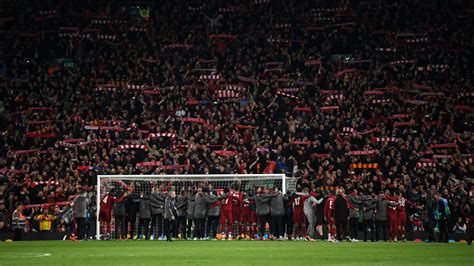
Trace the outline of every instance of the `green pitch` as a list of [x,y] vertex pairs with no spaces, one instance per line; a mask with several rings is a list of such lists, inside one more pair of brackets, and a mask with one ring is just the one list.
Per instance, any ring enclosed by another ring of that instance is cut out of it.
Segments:
[[60,241],[32,241],[26,242],[0,243],[0,265],[107,265],[249,265],[303,265],[352,264],[365,265],[369,264],[384,265],[411,265],[415,264],[446,265],[474,265],[474,247],[459,243],[451,244],[401,243],[345,243],[270,241],[177,241],[170,243],[163,241],[90,241],[82,242]]

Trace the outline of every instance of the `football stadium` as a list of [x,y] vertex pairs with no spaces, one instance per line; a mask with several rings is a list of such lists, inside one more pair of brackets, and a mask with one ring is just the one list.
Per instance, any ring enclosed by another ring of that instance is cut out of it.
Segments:
[[0,18],[0,151],[0,266],[37,264],[54,265],[301,265],[305,264],[408,265],[474,265],[474,208],[474,123],[474,2],[469,0],[312,0],[231,0],[227,1],[79,0],[0,0]]

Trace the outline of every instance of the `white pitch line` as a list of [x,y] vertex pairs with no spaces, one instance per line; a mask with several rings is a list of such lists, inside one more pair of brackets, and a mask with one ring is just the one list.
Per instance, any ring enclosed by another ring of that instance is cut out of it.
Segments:
[[8,255],[12,255],[22,257],[30,258],[35,257],[39,258],[40,257],[48,257],[52,255],[49,253],[11,253]]
[[52,255],[49,253],[42,253],[44,254],[39,254],[34,257],[48,257]]

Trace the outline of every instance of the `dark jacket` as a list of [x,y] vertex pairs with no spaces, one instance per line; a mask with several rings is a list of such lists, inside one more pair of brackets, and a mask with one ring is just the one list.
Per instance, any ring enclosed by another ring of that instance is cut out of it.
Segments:
[[165,203],[163,213],[163,215],[164,219],[168,219],[169,220],[173,219],[173,220],[177,218],[177,212],[176,203],[176,199],[168,196],[167,198],[166,196]]
[[81,194],[80,195],[76,197],[74,201],[75,212],[75,217],[78,218],[87,218],[87,211],[89,203],[89,199],[87,195]]
[[429,220],[431,221],[435,220],[436,214],[439,207],[438,202],[434,197],[435,196],[429,196],[426,201],[426,207],[428,215],[427,215]]
[[163,192],[153,192],[150,197],[150,199],[151,211],[152,215],[158,215],[163,213],[164,204],[165,196]]
[[269,204],[270,206],[270,214],[273,216],[283,216],[285,213],[284,203],[282,193],[280,192],[276,192],[278,193],[272,193]]
[[133,193],[126,198],[125,203],[126,215],[132,219],[136,218],[136,216],[139,210],[140,197],[138,194],[134,193]]
[[139,204],[139,218],[142,219],[150,219],[151,217],[150,197],[149,195],[148,195],[146,195],[142,197]]
[[181,217],[186,216],[187,212],[187,196],[185,195],[181,195],[181,194],[177,196],[176,201],[177,212],[179,217]]
[[[360,207],[362,203],[362,201],[356,197],[352,196],[349,196],[348,199],[349,203],[355,207],[355,208],[360,209]],[[359,214],[360,213],[352,208],[349,208],[349,217],[352,218],[358,218]]]
[[316,217],[321,217],[317,219],[324,217],[324,209],[325,205],[326,197],[321,196],[323,195],[319,195],[315,198],[318,200],[321,200],[322,198],[322,202],[316,206],[316,212],[315,210]]
[[384,199],[382,200],[377,202],[376,207],[375,221],[387,221],[387,208],[390,206],[395,206],[398,204],[394,203],[392,203],[389,201]]
[[[293,212],[292,207],[290,203],[291,203],[292,197],[287,194],[283,197],[283,198],[285,210],[285,215],[292,215]],[[254,200],[254,196],[252,199]]]
[[342,196],[340,195],[338,195],[335,200],[335,219],[338,220],[347,220],[349,216],[349,208],[347,200]]
[[217,198],[215,198],[211,200],[206,194],[202,193],[198,193],[195,195],[194,214],[194,218],[197,219],[204,219],[206,216],[206,212],[208,205],[217,202]]
[[257,194],[255,198],[256,208],[257,215],[266,215],[270,213],[270,207],[269,203],[271,198],[271,195],[268,193],[260,193],[262,194]]
[[363,219],[366,220],[373,220],[374,216],[374,211],[375,211],[377,204],[376,206],[377,201],[370,199],[365,201],[364,200],[363,208],[364,206],[363,215]]
[[207,215],[210,216],[219,216],[220,214],[220,209],[219,202],[217,202],[218,198],[216,195],[212,194],[210,196],[209,194],[209,199],[213,201],[214,200],[216,200],[216,202],[212,204],[208,205]]
[[194,219],[194,210],[195,198],[195,194],[190,194],[192,195],[188,195],[187,200],[187,211],[186,218],[189,219]]
[[114,201],[114,215],[117,216],[122,216],[126,215],[125,206],[125,200],[123,197],[123,195],[117,195],[117,196]]

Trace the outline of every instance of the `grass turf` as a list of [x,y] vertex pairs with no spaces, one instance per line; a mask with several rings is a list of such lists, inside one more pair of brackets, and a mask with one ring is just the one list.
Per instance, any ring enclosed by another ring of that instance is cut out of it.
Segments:
[[411,265],[415,264],[446,265],[474,265],[474,247],[459,243],[452,244],[402,243],[344,243],[277,241],[176,241],[170,243],[163,241],[87,241],[83,242],[61,241],[26,241],[24,242],[0,243],[0,265],[54,265],[163,265],[237,265],[303,265],[352,264],[365,265],[369,264],[386,265]]

